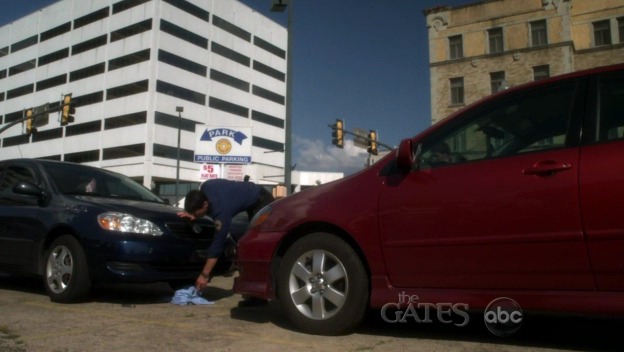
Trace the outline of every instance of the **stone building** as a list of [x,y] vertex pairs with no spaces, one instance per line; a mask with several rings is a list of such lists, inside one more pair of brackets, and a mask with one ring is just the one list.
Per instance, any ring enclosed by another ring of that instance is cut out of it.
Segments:
[[429,36],[432,125],[474,101],[505,88],[548,77],[594,67],[624,62],[624,0],[486,0],[455,7],[441,6],[424,10]]

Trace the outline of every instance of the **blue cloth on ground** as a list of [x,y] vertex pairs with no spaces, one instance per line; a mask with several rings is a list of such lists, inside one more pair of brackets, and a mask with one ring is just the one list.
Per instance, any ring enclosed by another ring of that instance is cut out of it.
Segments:
[[187,287],[183,288],[176,291],[171,301],[171,303],[178,305],[192,305],[190,304],[199,305],[214,304],[214,302],[208,300],[200,296],[199,292],[192,285]]

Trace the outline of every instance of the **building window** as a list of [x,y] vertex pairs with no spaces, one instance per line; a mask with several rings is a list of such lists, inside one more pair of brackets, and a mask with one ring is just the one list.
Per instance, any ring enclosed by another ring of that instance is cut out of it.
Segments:
[[209,12],[195,5],[188,1],[182,0],[164,0],[164,2],[168,3],[188,13],[207,22],[209,21]]
[[490,73],[491,89],[491,93],[493,94],[505,89],[505,72],[503,71],[497,71],[499,72],[494,72]]
[[551,77],[550,76],[549,65],[539,65],[541,66],[537,66],[533,67],[534,82],[535,81],[537,81]]
[[195,91],[178,86],[162,81],[158,80],[156,83],[156,91],[160,93],[175,97],[202,105],[205,105],[206,101],[206,95]]
[[55,86],[61,85],[66,83],[67,81],[67,74],[63,74],[58,76],[39,81],[36,85],[36,91],[39,91],[54,87]]
[[145,124],[147,120],[147,111],[133,113],[120,116],[113,117],[107,118],[104,122],[104,129],[107,130],[119,128],[141,124]]
[[113,14],[117,14],[118,13],[150,1],[152,0],[124,0],[119,2],[118,2],[113,5]]
[[283,82],[285,82],[285,78],[286,78],[284,73],[269,66],[254,60],[253,63],[253,69],[257,71],[279,80]]
[[78,28],[105,18],[109,16],[109,8],[108,6],[99,10],[86,15],[81,17],[74,20],[74,29]]
[[213,69],[210,69],[210,79],[232,87],[246,92],[250,92],[249,91],[250,84],[245,81]]
[[14,112],[5,114],[4,123],[9,123],[20,119],[24,117],[24,111],[22,110]]
[[34,91],[34,84],[29,84],[24,86],[20,87],[7,91],[7,100],[15,98],[21,96],[33,93]]
[[150,58],[150,49],[144,49],[144,50],[113,59],[108,61],[108,71],[110,71],[124,67],[140,63],[141,62],[148,61]]
[[104,95],[103,91],[99,91],[99,92],[90,93],[85,95],[79,96],[72,99],[75,103],[76,107],[80,107],[98,103],[103,101],[103,95]]
[[459,59],[463,57],[463,45],[462,36],[459,35],[455,36],[449,37],[449,51],[450,59]]
[[211,45],[211,51],[226,58],[236,62],[249,68],[250,62],[250,58],[235,51],[217,43],[213,41]]
[[215,109],[230,113],[236,115],[246,118],[248,118],[249,113],[249,109],[239,105],[222,100],[214,97],[209,97],[209,107]]
[[285,103],[285,97],[276,93],[270,91],[261,87],[253,85],[252,90],[252,94],[261,97],[279,104],[284,105]]
[[[174,204],[182,197],[187,194],[190,190],[199,189],[200,183],[198,182],[183,182],[183,180],[179,180],[178,184],[164,181],[155,181],[155,187],[151,189],[155,193],[161,198],[164,199],[169,200],[170,204]],[[156,153],[157,145],[154,145],[154,153]],[[177,189],[178,195],[175,194]],[[191,159],[191,163],[195,160]],[[176,159],[175,157],[172,159]]]
[[66,126],[66,130],[65,135],[66,137],[85,134],[92,133],[100,132],[102,123],[100,119],[95,121],[93,121],[74,125],[70,125]]
[[39,131],[35,134],[33,134],[32,139],[32,143],[38,142],[55,139],[59,139],[63,137],[63,129],[62,127],[59,127],[49,130]]
[[100,36],[83,42],[72,46],[72,55],[75,55],[107,44],[108,37],[105,33],[105,35]]
[[70,82],[72,82],[90,77],[100,74],[105,72],[105,63],[100,63],[95,65],[94,65],[80,69],[70,72]]
[[141,156],[145,156],[145,144],[135,144],[133,145],[129,145],[117,147],[103,149],[103,153],[102,160],[108,160],[125,158]]
[[69,48],[65,48],[39,57],[38,62],[38,66],[42,66],[56,61],[61,60],[68,57],[69,55]]
[[252,139],[252,146],[255,147],[264,148],[270,150],[276,151],[280,151],[284,150],[284,144],[282,143],[263,138],[257,136],[253,136]]
[[204,77],[206,77],[207,71],[207,67],[203,65],[199,64],[163,50],[159,50],[158,55],[158,59],[159,61]]
[[503,52],[504,50],[503,36],[503,32],[502,28],[495,28],[488,30],[489,50],[490,53],[496,53]]
[[42,42],[57,36],[61,35],[70,31],[71,29],[71,21],[41,33],[40,37],[40,41]]
[[286,51],[258,37],[254,37],[254,45],[267,51],[281,58],[285,59],[286,57]]
[[619,41],[620,43],[624,43],[624,17],[621,17],[617,19],[618,23]]
[[149,91],[148,90],[148,80],[143,80],[136,82],[132,83],[107,89],[106,96],[106,100],[110,100],[123,97],[137,94]]
[[531,45],[535,47],[536,46],[548,45],[547,31],[547,27],[546,20],[540,20],[538,21],[534,21],[530,23],[531,37]]
[[[177,160],[178,156],[178,148],[154,143],[153,148],[153,154],[155,157],[159,157]],[[180,160],[190,162],[194,162],[194,150],[190,150],[181,148],[179,151],[180,155]]]
[[13,53],[23,49],[30,46],[34,45],[38,43],[38,35],[35,35],[16,43],[11,45],[11,53]]
[[604,21],[593,22],[594,36],[594,45],[596,46],[611,45],[611,39],[610,20],[602,20]]
[[267,124],[273,126],[284,129],[285,124],[284,120],[270,115],[253,110],[252,111],[252,120]]
[[23,134],[25,135],[19,135],[17,136],[4,138],[2,146],[4,147],[17,146],[15,145],[27,144],[29,143],[30,135],[29,135]]
[[194,33],[185,29],[165,20],[161,19],[160,24],[160,30],[174,36],[205,49],[208,49],[208,39]]
[[11,76],[27,71],[36,67],[36,61],[37,60],[33,59],[9,68],[9,75]]
[[462,76],[458,78],[454,78],[450,79],[451,102],[451,105],[460,105],[464,104],[464,80]]
[[94,161],[100,161],[100,150],[89,150],[85,152],[69,153],[64,155],[62,160],[72,163],[80,164],[81,163],[86,163]]
[[111,32],[110,41],[112,42],[133,36],[140,33],[151,30],[152,28],[152,21],[153,20],[149,19],[144,21],[119,29],[115,31]]
[[180,128],[182,131],[195,132],[195,126],[200,123],[198,122],[184,118],[180,118],[179,116],[167,114],[162,112],[156,111],[154,116],[154,120],[155,124],[169,127],[177,129]]
[[100,157],[100,153],[99,150],[92,150],[88,151],[64,154],[63,160],[68,162],[79,163],[83,163],[90,162],[99,161]]
[[217,27],[230,33],[246,41],[251,42],[251,34],[239,27],[213,14],[213,24]]

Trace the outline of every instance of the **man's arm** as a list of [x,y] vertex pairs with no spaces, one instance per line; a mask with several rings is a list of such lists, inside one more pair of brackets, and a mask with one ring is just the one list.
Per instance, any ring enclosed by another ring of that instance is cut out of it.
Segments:
[[221,255],[225,244],[231,223],[231,217],[224,217],[221,219],[215,219],[215,226],[217,230],[208,251],[208,258],[201,273],[196,280],[195,286],[198,291],[206,287],[211,278],[211,274]]
[[206,262],[202,271],[196,280],[195,286],[198,291],[200,291],[205,287],[206,287],[211,278],[210,274],[214,268],[218,261],[218,258],[207,258]]

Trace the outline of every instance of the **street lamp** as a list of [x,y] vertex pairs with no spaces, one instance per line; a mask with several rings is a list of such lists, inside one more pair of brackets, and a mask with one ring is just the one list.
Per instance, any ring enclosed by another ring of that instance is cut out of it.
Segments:
[[178,125],[177,148],[177,158],[176,173],[175,196],[175,204],[177,207],[178,203],[179,192],[178,190],[179,184],[180,162],[180,151],[181,129],[181,122],[182,118],[181,114],[184,110],[185,109],[181,106],[177,106],[175,111],[179,113]]
[[287,30],[288,34],[287,47],[286,100],[285,133],[285,144],[284,149],[285,153],[284,168],[284,182],[288,196],[291,192],[291,177],[292,170],[291,166],[292,152],[292,88],[293,79],[292,60],[293,37],[292,33],[293,5],[293,0],[274,0],[271,9],[272,12],[284,12],[287,7],[288,9]]

